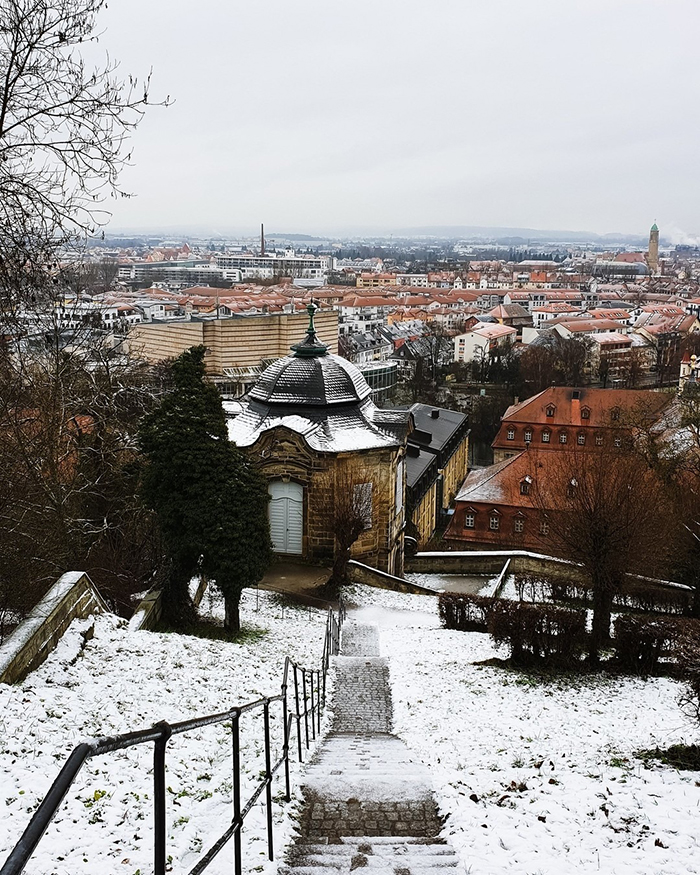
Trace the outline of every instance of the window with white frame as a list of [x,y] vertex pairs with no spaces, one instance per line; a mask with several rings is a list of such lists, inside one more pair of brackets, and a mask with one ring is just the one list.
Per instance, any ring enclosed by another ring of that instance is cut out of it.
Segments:
[[539,529],[540,534],[544,535],[548,534],[550,529],[549,524],[548,522],[544,521],[543,520],[540,524]]
[[603,440],[603,436],[601,435],[596,435],[595,438],[595,445],[598,446],[602,446],[604,441]]
[[498,531],[500,527],[500,519],[498,514],[492,513],[489,518],[489,529],[492,531]]
[[577,437],[577,441],[578,445],[582,446],[585,445],[586,439],[585,433],[579,433]]
[[541,439],[543,443],[548,443],[550,442],[551,434],[548,430],[544,430],[541,435]]
[[586,419],[587,421],[590,417],[590,410],[591,409],[583,407],[585,408],[581,408],[581,419]]
[[525,430],[524,435],[524,440],[527,442],[531,442],[533,434],[532,429],[529,429],[529,428]]
[[515,436],[515,430],[512,426],[507,429],[507,439],[511,441],[514,440]]
[[559,436],[559,443],[562,444],[566,444],[567,442],[567,433],[565,432],[561,432]]
[[519,534],[524,532],[524,521],[522,517],[517,517],[514,521],[514,532]]
[[468,511],[465,515],[464,522],[464,528],[475,528],[475,512]]

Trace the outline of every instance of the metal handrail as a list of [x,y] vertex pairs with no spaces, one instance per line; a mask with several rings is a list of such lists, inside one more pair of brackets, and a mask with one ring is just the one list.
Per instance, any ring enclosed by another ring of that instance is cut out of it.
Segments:
[[[21,875],[85,762],[93,757],[147,743],[154,744],[154,875],[166,875],[166,796],[165,757],[168,741],[173,736],[206,726],[232,721],[233,817],[230,825],[188,874],[202,873],[230,839],[234,838],[234,866],[236,875],[242,872],[241,828],[246,817],[262,794],[266,794],[268,857],[273,861],[272,800],[272,778],[284,764],[285,800],[291,801],[289,756],[292,727],[296,724],[298,762],[303,762],[303,747],[310,747],[309,728],[313,740],[321,730],[321,713],[326,701],[326,679],[331,657],[339,653],[342,625],[346,614],[343,602],[339,599],[338,616],[328,609],[320,670],[306,669],[286,656],[280,694],[260,699],[223,711],[171,724],[163,720],[150,728],[116,736],[88,739],[74,748],[22,835],[0,870],[0,875]],[[245,804],[241,803],[240,719],[243,714],[263,708],[265,762],[265,775]],[[270,725],[270,704],[281,702],[283,726],[283,746],[281,755],[274,765],[271,760]],[[290,714],[288,698],[290,671],[293,677],[295,710]],[[304,745],[302,741],[302,719],[304,723]]]

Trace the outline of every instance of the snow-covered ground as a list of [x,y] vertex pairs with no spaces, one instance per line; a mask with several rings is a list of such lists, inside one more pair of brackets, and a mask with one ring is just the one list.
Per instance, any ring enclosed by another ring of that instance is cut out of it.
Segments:
[[486,634],[442,630],[437,623],[436,599],[354,587],[350,599],[360,606],[362,618],[380,624],[382,654],[390,658],[395,730],[429,767],[438,802],[447,819],[446,833],[471,875],[553,875],[600,872],[613,875],[676,875],[699,872],[700,774],[657,765],[647,767],[633,755],[636,749],[699,741],[700,729],[683,716],[676,702],[681,685],[668,679],[578,677],[542,682],[517,671],[474,664],[500,654]]
[[[0,685],[0,863],[18,838],[74,745],[88,737],[117,734],[148,727],[158,720],[179,721],[279,693],[285,655],[308,667],[320,668],[326,613],[315,609],[280,608],[274,595],[247,591],[242,598],[242,626],[251,632],[247,643],[238,644],[179,635],[129,631],[125,623],[111,616],[97,617],[94,637],[81,652],[81,631],[89,621],[76,621],[47,662],[18,686]],[[131,875],[152,871],[152,744],[88,760],[26,870],[33,875],[75,875],[116,872]],[[174,872],[188,872],[200,855],[226,828],[231,821],[231,730],[222,724],[171,738],[166,757],[168,796],[168,852],[176,861]],[[244,802],[265,771],[261,711],[241,718],[245,778],[242,790]],[[262,871],[268,867],[263,807],[258,804],[243,826],[244,872]],[[293,805],[275,805],[276,846],[281,849],[290,834]],[[207,872],[231,872],[232,847],[230,842]],[[276,760],[281,746],[281,708],[271,707]],[[221,617],[223,607],[216,598],[205,601],[206,610]],[[274,796],[281,801],[284,780],[275,779]]]

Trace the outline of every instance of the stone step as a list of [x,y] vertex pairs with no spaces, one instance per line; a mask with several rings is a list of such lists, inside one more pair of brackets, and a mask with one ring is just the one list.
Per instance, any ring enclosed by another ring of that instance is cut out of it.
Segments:
[[447,872],[465,871],[457,861],[450,864],[432,864],[422,865],[402,857],[369,862],[371,858],[361,857],[353,862],[349,860],[342,866],[326,863],[314,865],[294,865],[282,864],[278,869],[278,875],[342,875],[348,875],[352,872],[368,870],[374,873],[386,873],[386,875],[443,875]]
[[386,865],[387,861],[397,861],[404,865],[415,866],[441,866],[445,868],[456,867],[460,862],[455,854],[421,854],[405,853],[396,851],[379,854],[354,851],[343,855],[325,854],[321,853],[290,858],[289,864],[300,865],[328,865],[338,868],[342,868],[348,865],[359,856],[364,856],[367,862],[362,862],[363,868],[375,868]]
[[375,856],[398,855],[410,854],[424,857],[429,855],[448,856],[455,856],[455,850],[450,846],[443,843],[420,843],[413,837],[402,839],[384,836],[374,837],[362,836],[364,837],[342,837],[339,844],[301,843],[294,845],[290,850],[290,859],[297,859],[303,856],[307,858],[320,855],[328,855],[341,857],[353,855],[364,848],[369,847]]

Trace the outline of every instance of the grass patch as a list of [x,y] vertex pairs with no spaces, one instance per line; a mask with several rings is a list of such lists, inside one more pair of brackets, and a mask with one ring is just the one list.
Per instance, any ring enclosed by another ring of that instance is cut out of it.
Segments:
[[192,636],[210,640],[218,640],[240,644],[248,644],[257,642],[268,634],[268,630],[243,628],[235,633],[225,629],[220,625],[210,621],[201,620],[176,629],[161,620],[152,631],[159,633],[168,634],[173,633]]
[[690,745],[676,744],[665,749],[657,748],[637,751],[635,755],[639,758],[645,761],[657,760],[664,764],[680,770],[700,771],[700,745]]

